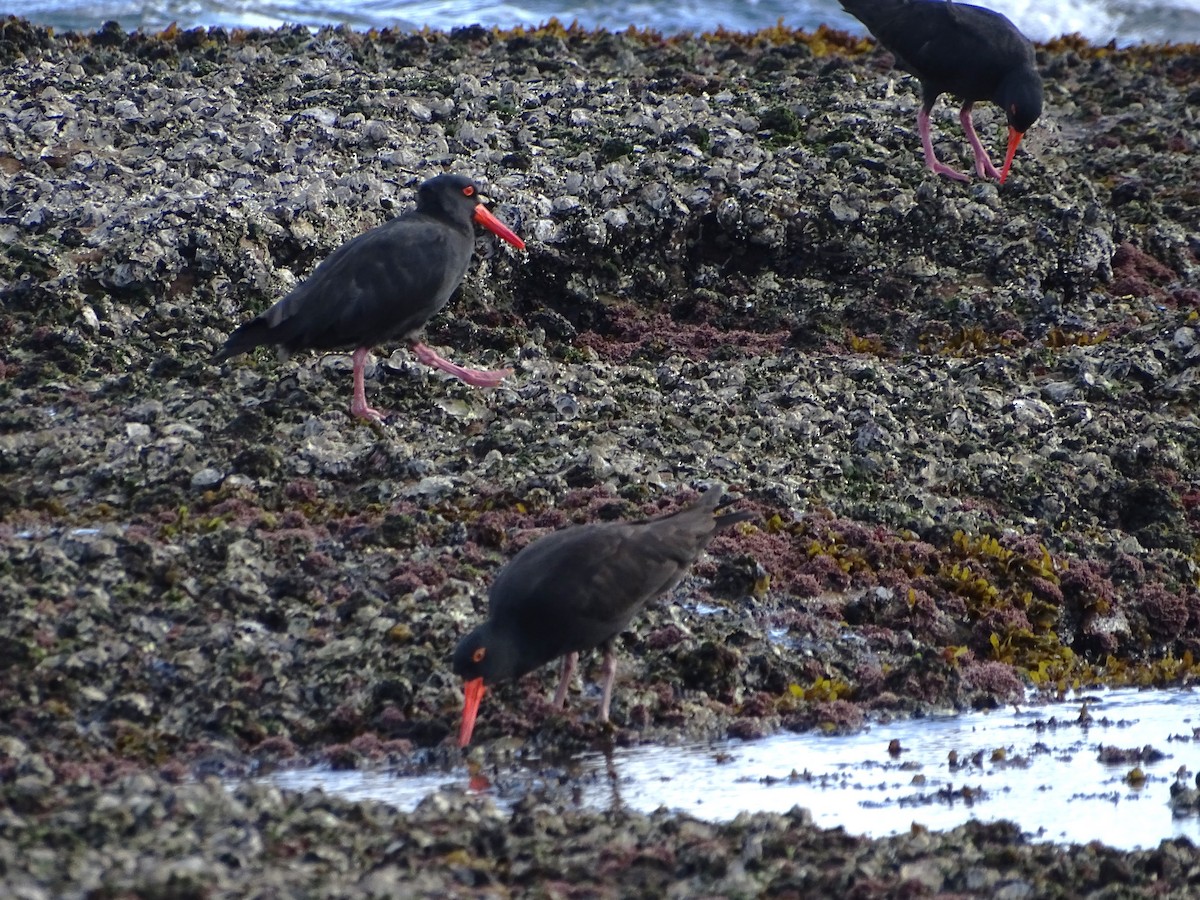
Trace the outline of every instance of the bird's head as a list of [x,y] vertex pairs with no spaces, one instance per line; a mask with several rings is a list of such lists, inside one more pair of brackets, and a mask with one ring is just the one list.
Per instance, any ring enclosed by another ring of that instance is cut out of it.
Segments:
[[464,706],[458,746],[464,747],[469,743],[480,704],[485,693],[487,685],[517,677],[516,663],[512,650],[512,643],[499,638],[489,622],[485,622],[463,638],[455,649],[452,666],[454,673],[464,679]]
[[1034,71],[1020,71],[1003,81],[994,100],[1005,112],[1009,130],[1009,139],[1004,164],[1001,171],[1000,184],[1004,183],[1017,148],[1024,134],[1041,115],[1043,102],[1043,86],[1040,76]]
[[468,222],[473,221],[519,249],[524,249],[525,243],[511,229],[497,218],[483,205],[485,199],[474,181],[464,176],[447,174],[435,177],[421,184],[418,190],[417,206],[420,211],[436,216],[444,217],[456,222]]
[[995,101],[1005,110],[1008,126],[1023,135],[1040,116],[1043,108],[1043,86],[1041,78],[1036,72],[1021,71],[1002,82]]

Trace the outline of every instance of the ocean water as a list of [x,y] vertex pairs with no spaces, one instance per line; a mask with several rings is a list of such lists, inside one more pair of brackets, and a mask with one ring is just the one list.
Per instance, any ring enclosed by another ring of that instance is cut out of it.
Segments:
[[[505,27],[538,25],[554,17],[565,24],[575,21],[586,27],[620,30],[633,26],[669,33],[710,31],[719,26],[732,30],[750,31],[772,26],[781,19],[786,26],[811,30],[821,24],[858,32],[862,27],[833,0],[572,0],[566,3],[550,0],[247,0],[9,0],[0,9],[61,30],[93,30],[112,19],[127,29],[161,29],[174,22],[183,28],[209,26],[273,28],[288,23],[314,26],[343,24],[358,29],[391,27],[410,31],[427,26],[440,31],[473,24]],[[1046,40],[1062,34],[1080,33],[1093,42],[1123,45],[1147,42],[1200,43],[1200,0],[1078,0],[1048,3],[1043,0],[991,0],[984,4],[1009,16],[1031,39]]]

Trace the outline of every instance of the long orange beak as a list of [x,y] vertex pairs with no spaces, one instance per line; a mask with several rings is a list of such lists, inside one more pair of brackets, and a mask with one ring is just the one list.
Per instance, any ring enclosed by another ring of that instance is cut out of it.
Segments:
[[464,683],[464,693],[465,697],[462,722],[460,727],[459,742],[460,748],[467,746],[470,741],[477,715],[480,703],[486,691],[486,687],[482,677]]
[[475,206],[474,220],[480,225],[495,234],[503,240],[520,249],[525,249],[525,242],[481,204]]
[[1023,133],[1018,131],[1009,125],[1009,137],[1005,160],[1001,171],[1000,180],[1000,184],[1004,183],[1007,176],[1016,152],[1017,148],[1023,137]]

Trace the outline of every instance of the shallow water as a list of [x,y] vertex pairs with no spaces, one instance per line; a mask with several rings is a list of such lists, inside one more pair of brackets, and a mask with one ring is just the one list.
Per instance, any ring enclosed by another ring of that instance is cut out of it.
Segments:
[[[409,810],[438,789],[487,795],[502,806],[552,785],[570,805],[595,808],[621,806],[647,812],[663,806],[713,821],[728,820],[743,811],[785,811],[797,805],[810,809],[817,824],[875,837],[906,831],[915,823],[940,831],[970,820],[1010,820],[1035,837],[1062,842],[1100,841],[1124,849],[1156,846],[1163,839],[1182,835],[1200,844],[1200,818],[1175,819],[1168,804],[1169,789],[1182,767],[1190,784],[1200,761],[1200,694],[1189,691],[1095,691],[1066,703],[874,725],[854,735],[783,734],[760,740],[627,748],[583,755],[565,764],[525,760],[510,771],[491,773],[491,783],[482,791],[469,787],[466,767],[414,775],[316,769],[277,772],[261,780],[298,791],[318,788],[353,799],[375,799]],[[1149,746],[1165,755],[1161,760],[1104,764],[1097,758],[1100,745],[1128,749]],[[1125,778],[1139,764],[1147,780],[1133,788]],[[888,752],[891,741],[899,741],[899,753]],[[956,767],[947,762],[952,751],[958,754]]]

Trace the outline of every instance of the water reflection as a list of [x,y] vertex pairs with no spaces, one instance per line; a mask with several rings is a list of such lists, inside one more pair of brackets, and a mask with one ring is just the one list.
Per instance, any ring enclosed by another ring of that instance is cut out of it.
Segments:
[[[819,825],[877,837],[908,830],[914,822],[939,831],[973,818],[985,821],[1009,819],[1034,836],[1061,842],[1100,841],[1121,848],[1156,846],[1162,839],[1180,835],[1200,843],[1200,819],[1172,817],[1168,790],[1182,768],[1189,780],[1200,765],[1200,696],[1189,691],[1116,691],[1092,692],[1070,703],[874,725],[849,737],[785,734],[761,740],[627,748],[581,756],[566,765],[544,766],[534,759],[509,772],[493,773],[485,793],[502,806],[549,785],[561,788],[565,805],[604,808],[620,806],[647,812],[662,806],[711,820],[728,820],[743,811],[785,811],[796,805],[808,808]],[[409,809],[437,790],[468,791],[468,772],[463,768],[404,777],[380,772],[308,770],[275,773],[269,781],[299,791],[318,787],[354,799],[376,799]],[[1146,774],[1138,787],[1126,779],[1136,765]],[[1102,746],[1135,752],[1105,752],[1121,762],[1101,762]],[[1147,744],[1158,753],[1142,753]]]

